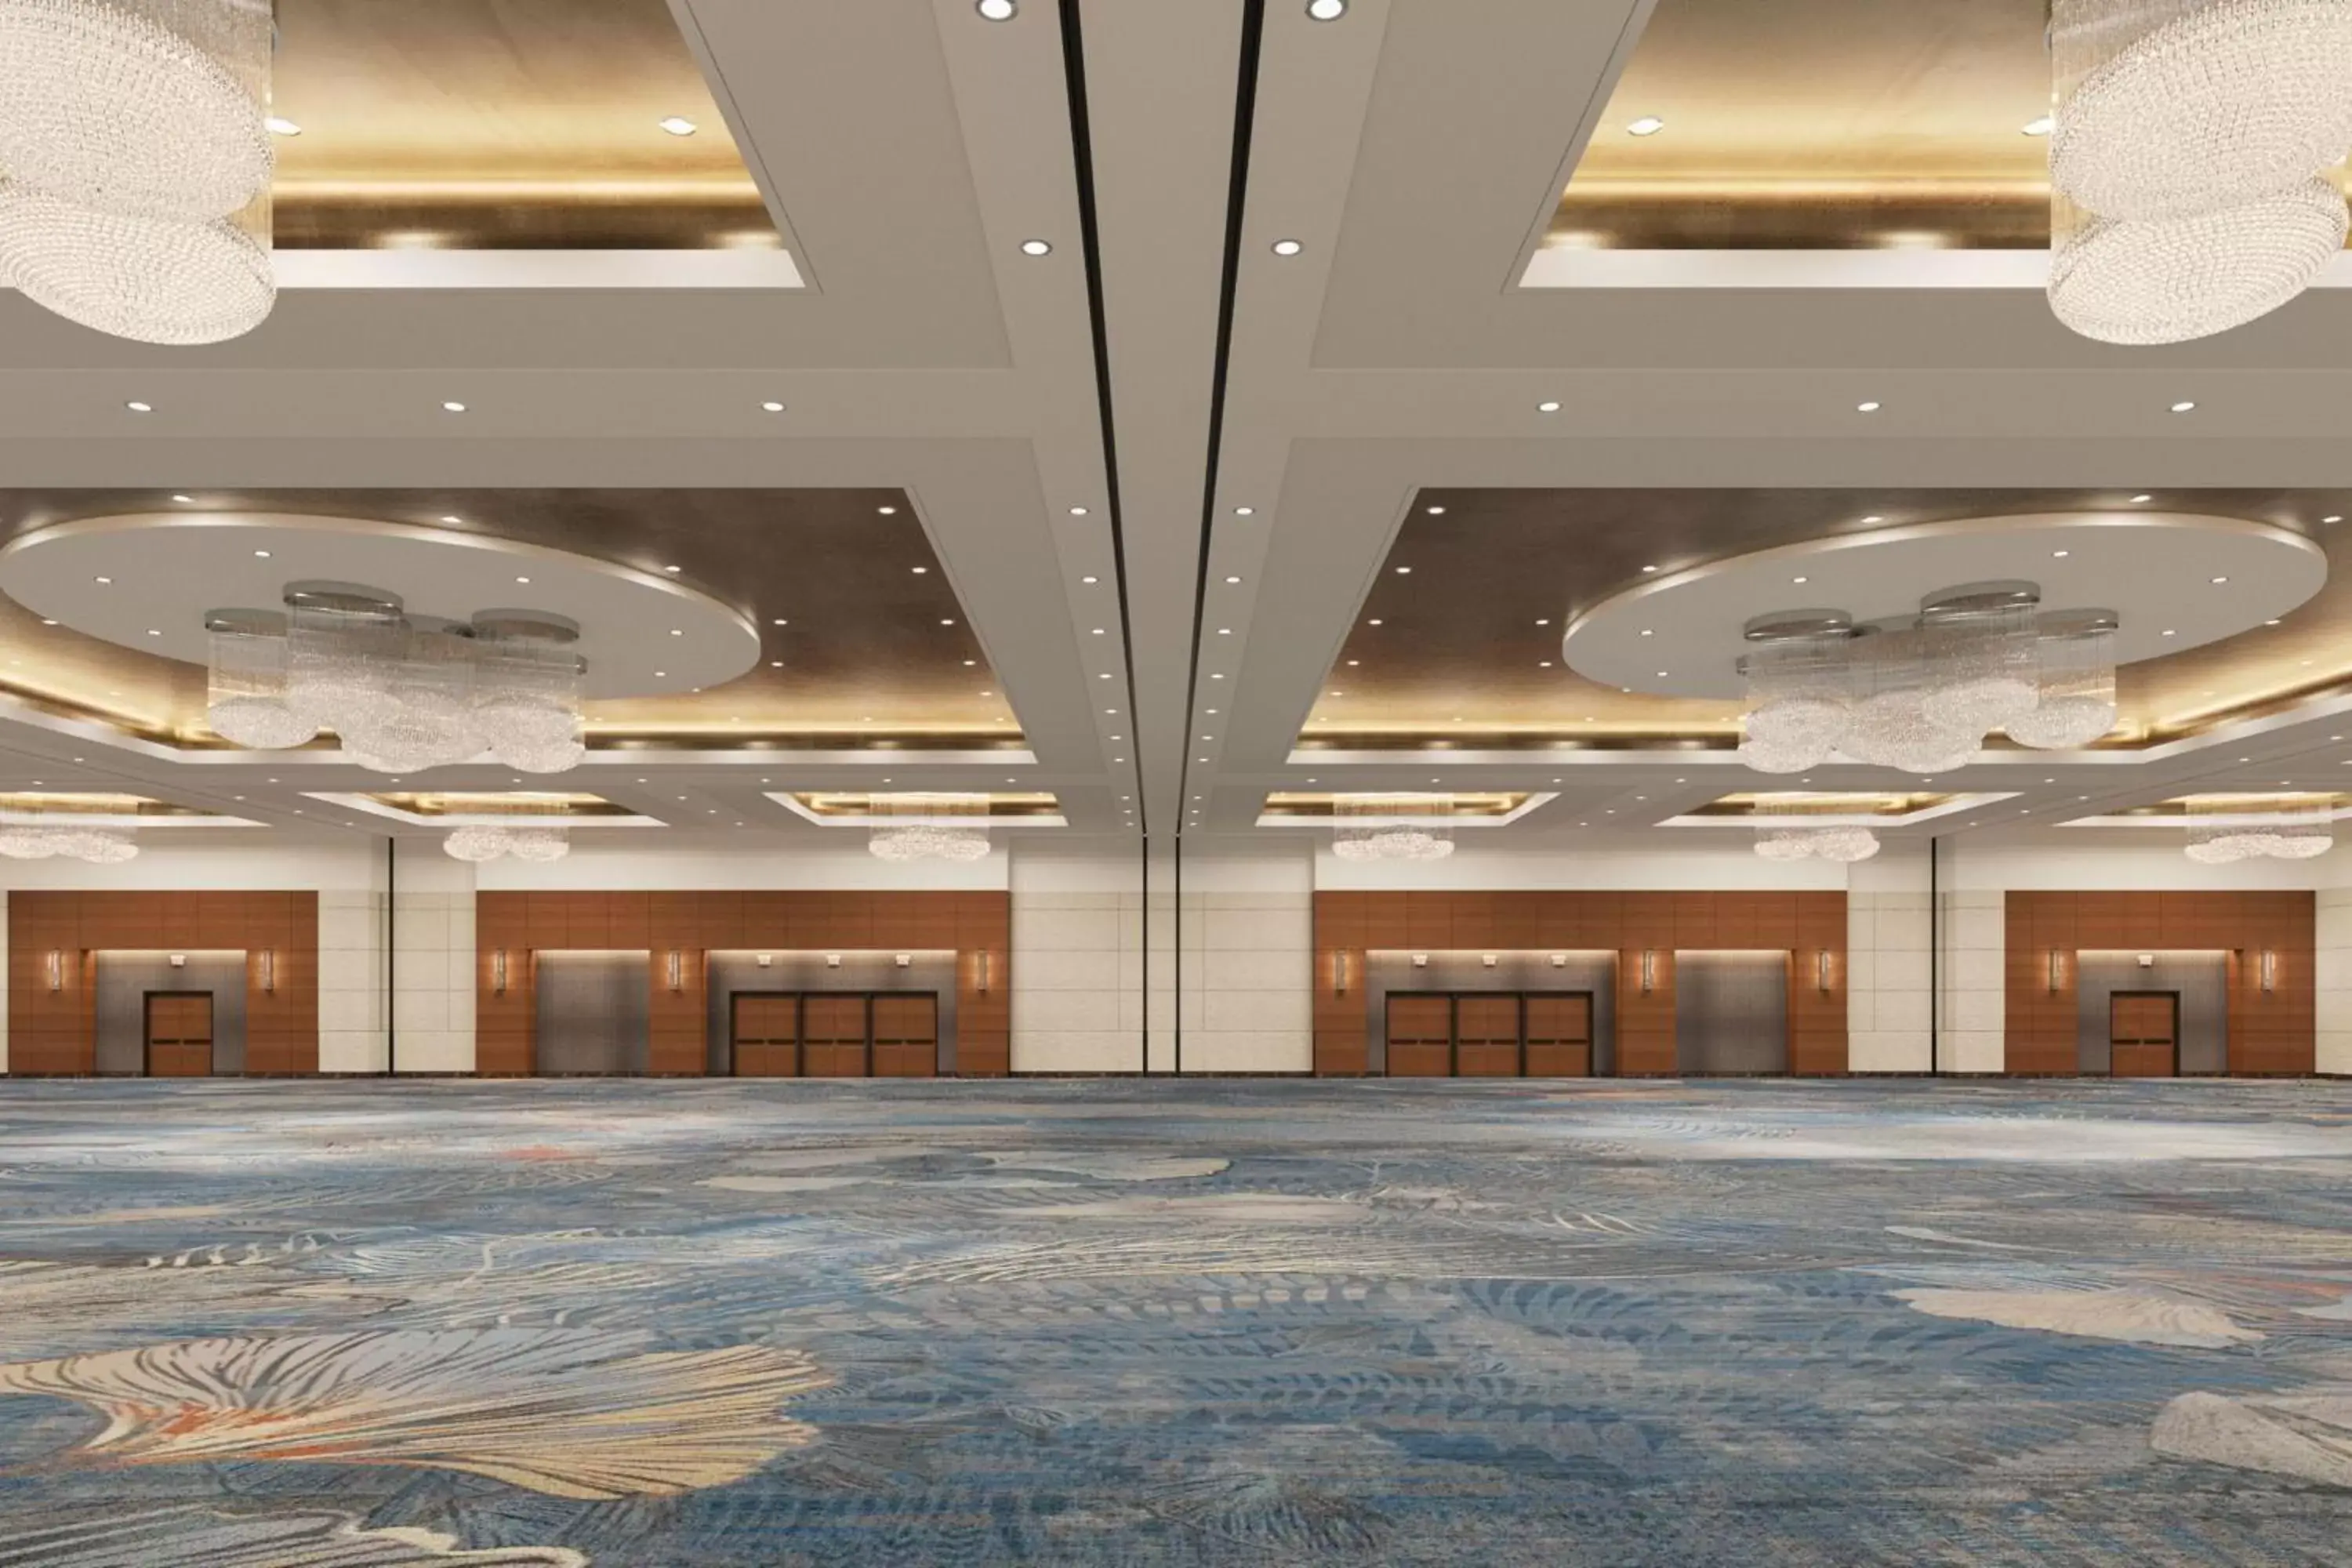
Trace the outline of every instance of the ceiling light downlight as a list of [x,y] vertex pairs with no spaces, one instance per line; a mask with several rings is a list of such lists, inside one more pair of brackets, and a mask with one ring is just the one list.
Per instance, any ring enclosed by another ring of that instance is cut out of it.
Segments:
[[239,336],[261,322],[275,303],[268,188],[276,160],[268,122],[274,26],[271,7],[244,0],[12,0],[0,9],[0,163],[11,178],[0,194],[0,279],[56,313],[110,335],[164,344],[203,343]]
[[2352,8],[2326,0],[2053,0],[2050,29],[2055,110],[2049,149],[2053,195],[2052,310],[2070,328],[2100,341],[2138,344],[2179,342],[2215,334],[2268,313],[2301,292],[2345,243],[2345,199],[2325,174],[2352,142]]

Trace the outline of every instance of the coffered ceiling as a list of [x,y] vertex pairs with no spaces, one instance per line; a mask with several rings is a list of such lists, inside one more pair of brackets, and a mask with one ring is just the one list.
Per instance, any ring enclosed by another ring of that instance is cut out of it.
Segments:
[[[713,288],[692,266],[500,288],[297,284],[250,338],[198,351],[151,350],[93,336],[0,297],[0,449],[8,528],[135,505],[282,506],[494,530],[638,565],[656,558],[761,624],[761,664],[731,687],[599,709],[599,748],[572,788],[677,830],[815,837],[831,831],[782,802],[940,789],[1051,798],[1070,833],[1256,837],[1268,798],[1409,789],[1521,801],[1498,840],[1654,826],[1759,786],[1724,749],[1727,706],[1585,688],[1558,665],[1560,622],[1654,560],[1701,561],[1889,519],[2162,500],[2304,530],[2336,558],[2329,516],[2352,510],[2352,297],[2326,288],[2236,333],[2177,349],[2121,351],[2067,334],[2015,261],[2040,240],[2040,1],[1356,0],[1326,23],[1296,0],[1026,0],[1003,23],[961,0],[285,0],[279,230],[288,247],[399,245],[411,229],[476,246],[576,250],[782,244],[802,288]],[[2309,786],[2352,757],[2340,656],[2346,591],[2332,584],[2282,623],[2131,671],[2125,700],[2146,743],[2067,758],[1995,755],[1929,787],[1968,804],[1892,832],[2022,831],[2216,788]],[[71,638],[0,606],[0,787],[77,788],[369,835],[425,828],[335,803],[384,783],[328,757],[188,754],[81,715],[108,702],[159,732],[187,724],[196,673]],[[1884,246],[1927,228],[1957,238],[1935,287],[1777,287],[1765,259],[1680,282],[1520,288],[1530,257],[1568,229],[1622,251]],[[1840,764],[1803,788],[1908,797],[1916,781]],[[478,765],[398,786],[460,795],[523,786]]]

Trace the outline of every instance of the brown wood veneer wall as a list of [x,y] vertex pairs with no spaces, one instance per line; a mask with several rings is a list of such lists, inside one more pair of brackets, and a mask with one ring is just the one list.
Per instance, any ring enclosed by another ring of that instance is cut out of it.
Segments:
[[[1574,891],[1327,891],[1315,894],[1315,1061],[1318,1076],[1360,1076],[1368,1067],[1366,1002],[1361,984],[1367,951],[1616,951],[1616,1049],[1620,1075],[1670,1074],[1675,1071],[1675,950],[1787,950],[1792,953],[1790,985],[1790,1068],[1800,1074],[1842,1074],[1847,1068],[1846,899],[1842,891],[1736,892]],[[1832,984],[1825,994],[1816,983],[1816,953],[1830,952]],[[1644,951],[1653,954],[1651,992],[1643,993],[1641,966]],[[1344,963],[1349,979],[1343,994],[1335,984]]]
[[[2077,1070],[2077,953],[2082,951],[2221,951],[2228,954],[2228,1065],[2231,1075],[2308,1075],[2315,1067],[2315,896],[2308,890],[2110,892],[2011,891],[2005,895],[2005,1068],[2011,1074],[2074,1074]],[[2273,990],[2261,986],[2260,954],[2276,953]],[[2050,986],[2052,952],[2060,954],[2057,989]]]
[[[8,895],[8,1057],[10,1076],[89,1074],[95,1069],[96,966],[91,955],[107,951],[245,951],[247,955],[247,1062],[249,1074],[309,1074],[318,1072],[318,909],[314,891],[110,891],[18,890]],[[54,992],[48,985],[48,954],[59,952],[63,985]],[[264,952],[273,954],[274,989],[263,988]]]
[[[477,1073],[488,1076],[528,1075],[535,1069],[534,990],[530,954],[552,950],[645,950],[650,956],[652,1071],[662,1075],[700,1076],[708,1067],[707,953],[714,951],[841,952],[958,951],[957,1048],[959,1076],[1005,1076],[1010,1068],[1010,894],[1001,891],[781,891],[487,892],[477,894]],[[503,995],[496,990],[493,967],[499,952],[506,952],[508,980]],[[669,984],[668,965],[673,952],[680,956],[677,986]]]

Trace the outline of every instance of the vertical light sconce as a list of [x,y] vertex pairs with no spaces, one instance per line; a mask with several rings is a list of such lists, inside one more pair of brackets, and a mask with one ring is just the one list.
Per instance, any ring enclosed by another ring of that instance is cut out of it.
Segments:
[[1644,995],[1654,993],[1655,981],[1655,950],[1643,950],[1640,965],[1641,991]]
[[981,994],[986,994],[990,991],[992,975],[991,954],[988,951],[982,951],[977,954],[978,965],[978,988]]
[[265,993],[274,994],[275,989],[275,951],[267,949],[262,951],[260,967],[262,983]]
[[63,976],[61,951],[50,949],[47,957],[47,974],[48,989],[53,992],[61,991]]
[[1335,995],[1346,995],[1349,977],[1349,953],[1345,951],[1339,951],[1334,953],[1333,969]]
[[2276,952],[2270,950],[2264,950],[2261,956],[2261,989],[2266,993],[2274,992],[2276,973]]
[[1822,995],[1828,995],[1832,990],[1832,959],[1829,950],[1818,950],[1817,954],[1816,974],[1817,989]]
[[2047,991],[2053,994],[2058,994],[2062,986],[2062,961],[2058,950],[2053,949],[2047,952],[2046,973]]
[[508,957],[506,949],[500,948],[493,952],[491,970],[494,995],[505,995],[508,986]]
[[674,949],[669,951],[667,957],[667,980],[668,987],[673,993],[682,992],[683,986],[683,977],[682,951]]

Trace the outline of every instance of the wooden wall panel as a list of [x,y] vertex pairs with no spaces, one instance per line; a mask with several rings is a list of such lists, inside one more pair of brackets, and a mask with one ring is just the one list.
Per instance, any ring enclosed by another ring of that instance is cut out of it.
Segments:
[[[2006,895],[2006,1066],[2011,1073],[2073,1073],[2078,1070],[2076,955],[2081,951],[2221,951],[2228,954],[2228,1067],[2232,1075],[2299,1075],[2313,1072],[2315,1062],[2315,897],[2307,891],[2152,891],[2143,893],[2020,891]],[[2059,986],[2050,987],[2052,952],[2058,954]],[[2271,985],[2263,986],[2263,954],[2271,953]]]
[[[24,890],[9,895],[7,973],[10,1075],[88,1074],[95,1068],[95,953],[111,950],[245,951],[246,955],[248,1073],[315,1073],[318,1068],[318,896],[309,891]],[[59,985],[53,991],[48,984],[48,954],[59,954]]]
[[[1316,893],[1313,1026],[1318,1076],[1357,1076],[1368,1071],[1367,1006],[1361,985],[1369,951],[1612,951],[1619,954],[1617,994],[1618,1070],[1624,1075],[1671,1074],[1675,1070],[1674,989],[1676,948],[1739,948],[1788,951],[1792,954],[1790,1011],[1792,1071],[1839,1074],[1846,1070],[1846,900],[1839,891],[1707,893],[1562,891],[1393,892],[1334,890]],[[1830,953],[1832,984],[1825,995],[1817,985],[1816,953]],[[1651,953],[1652,990],[1641,991],[1643,952]]]

